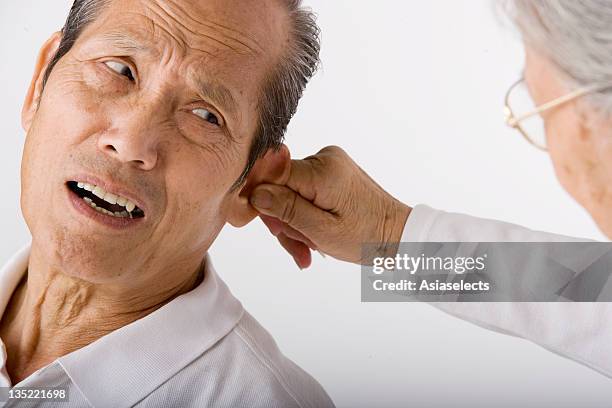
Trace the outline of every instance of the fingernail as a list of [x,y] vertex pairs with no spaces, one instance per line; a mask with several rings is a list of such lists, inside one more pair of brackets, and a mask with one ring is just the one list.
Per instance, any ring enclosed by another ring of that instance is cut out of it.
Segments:
[[272,206],[272,199],[273,199],[272,195],[269,191],[261,189],[256,191],[251,195],[250,200],[251,204],[255,207],[261,209],[270,209]]

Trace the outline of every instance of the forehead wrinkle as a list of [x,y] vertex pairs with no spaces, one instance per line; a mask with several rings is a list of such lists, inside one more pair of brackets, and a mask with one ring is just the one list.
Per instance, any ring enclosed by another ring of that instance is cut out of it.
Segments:
[[[212,30],[216,30],[225,31],[226,37],[236,42],[241,45],[246,49],[250,51],[254,54],[263,54],[264,50],[262,46],[255,40],[249,41],[248,38],[238,31],[231,28],[215,22],[209,21],[205,22],[203,21],[198,24],[200,24]],[[195,20],[192,21],[197,24],[198,22]]]
[[[138,15],[139,18],[144,20],[148,28],[147,32],[151,35],[145,35],[145,41],[156,45],[156,55],[164,54],[162,53],[161,48],[167,49],[169,47],[161,47],[161,43],[155,39],[159,37],[160,32],[164,33],[170,38],[174,40],[178,46],[178,48],[183,50],[188,49],[199,51],[208,56],[213,56],[213,52],[207,49],[194,47],[187,44],[185,40],[172,33],[171,30],[167,29],[161,24],[157,24],[151,17],[139,14]],[[169,24],[162,15],[160,15],[153,11],[153,13],[161,19],[167,24]]]
[[[168,21],[169,17],[159,10],[155,10],[155,6],[150,6],[146,8],[149,12],[157,17],[160,21],[156,21],[149,16],[145,16],[149,21],[152,28],[152,32],[155,33],[158,31],[162,31],[172,39],[178,44],[180,48],[187,48],[186,42],[179,30],[178,34],[173,33],[170,29],[164,26],[161,22],[168,26],[172,27],[172,22]],[[173,22],[178,24],[177,20]]]
[[203,26],[209,29],[214,30],[223,31],[225,37],[241,45],[248,50],[255,54],[264,54],[264,49],[257,40],[248,38],[245,34],[235,29],[221,23],[210,20],[197,20],[188,13],[175,1],[167,0],[168,2],[173,4],[176,9],[181,13],[181,20],[186,20],[191,22],[195,26]]
[[[262,53],[260,45],[251,46],[246,43],[246,37],[235,30],[230,30],[221,25],[210,22],[205,22],[204,18],[200,21],[193,18],[180,7],[169,0],[165,2],[155,2],[155,4],[149,4],[147,8],[166,23],[170,28],[174,25],[192,35],[196,38],[206,38],[221,47],[229,49],[240,54],[257,54]],[[200,49],[190,44],[185,40],[181,41],[190,48]],[[172,3],[173,9],[166,3]],[[171,35],[176,39],[176,35],[169,33]],[[234,37],[243,37],[242,39]],[[167,29],[163,31],[171,31]]]

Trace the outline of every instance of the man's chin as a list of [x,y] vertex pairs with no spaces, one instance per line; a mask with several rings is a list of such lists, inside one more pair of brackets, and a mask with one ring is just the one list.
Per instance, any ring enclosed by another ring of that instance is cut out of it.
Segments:
[[118,263],[117,259],[111,260],[99,257],[94,253],[71,257],[64,255],[60,267],[65,275],[77,279],[93,284],[101,285],[106,284],[118,284],[126,278],[130,271],[125,265],[125,263]]
[[115,240],[104,238],[99,235],[92,235],[80,233],[71,233],[65,230],[54,233],[52,239],[42,241],[47,257],[63,274],[95,284],[101,284],[119,280],[126,275],[137,260],[134,256],[138,252],[122,239]]

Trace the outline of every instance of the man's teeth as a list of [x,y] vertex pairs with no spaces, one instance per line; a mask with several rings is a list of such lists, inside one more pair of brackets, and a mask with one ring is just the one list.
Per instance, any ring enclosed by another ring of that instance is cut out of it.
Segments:
[[99,207],[89,198],[84,196],[83,200],[89,204],[94,209],[99,212],[107,215],[116,217],[123,218],[131,217],[131,214],[126,211],[112,213],[112,212],[101,207]]
[[128,199],[105,191],[102,187],[80,182],[76,184],[80,188],[90,192],[101,199],[111,204],[116,204],[125,207],[126,211],[113,213],[103,208],[96,206],[91,199],[85,197],[84,199],[91,206],[98,211],[111,216],[124,217],[131,216],[131,212],[136,208],[136,205]]

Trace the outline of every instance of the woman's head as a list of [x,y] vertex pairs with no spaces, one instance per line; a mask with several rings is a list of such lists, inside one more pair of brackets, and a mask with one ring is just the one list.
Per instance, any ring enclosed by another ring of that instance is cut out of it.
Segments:
[[506,0],[505,5],[510,16],[521,31],[526,49],[525,80],[536,105],[541,105],[580,88],[596,86],[604,90],[592,92],[542,113],[545,126],[547,147],[552,159],[556,173],[562,185],[576,200],[588,210],[604,233],[612,238],[612,2],[608,0]]

